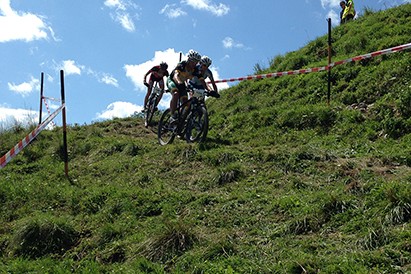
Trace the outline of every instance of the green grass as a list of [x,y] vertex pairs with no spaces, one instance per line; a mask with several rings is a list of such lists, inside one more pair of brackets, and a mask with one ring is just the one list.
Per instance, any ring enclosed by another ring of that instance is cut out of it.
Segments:
[[[407,273],[411,271],[411,117],[411,56],[407,51],[332,68],[333,83],[330,106],[326,103],[327,72],[243,82],[223,92],[221,98],[207,100],[210,117],[209,136],[204,144],[188,144],[178,139],[170,146],[159,146],[154,131],[145,128],[141,116],[80,126],[74,125],[68,127],[69,157],[69,179],[64,176],[61,127],[43,133],[0,172],[0,272],[11,273],[334,273]],[[333,29],[334,42],[333,59],[337,60],[409,42],[411,3],[381,12],[370,11],[356,21]],[[316,39],[297,51],[273,58],[269,70],[256,66],[262,73],[326,65],[327,57],[323,52],[327,45],[325,36]],[[4,154],[31,130],[18,126],[0,132],[0,155]]]

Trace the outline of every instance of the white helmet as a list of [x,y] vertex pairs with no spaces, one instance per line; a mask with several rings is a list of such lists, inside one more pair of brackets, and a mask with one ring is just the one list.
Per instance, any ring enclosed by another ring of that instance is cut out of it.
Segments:
[[205,65],[208,67],[212,64],[212,60],[207,56],[203,56],[201,59],[200,64]]
[[188,53],[187,58],[188,56],[188,61],[194,61],[199,62],[201,59],[201,55],[197,52],[193,50],[190,50]]

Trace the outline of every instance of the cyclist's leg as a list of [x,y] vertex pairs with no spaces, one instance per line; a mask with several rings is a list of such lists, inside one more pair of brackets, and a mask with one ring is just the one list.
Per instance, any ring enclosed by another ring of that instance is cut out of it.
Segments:
[[179,92],[177,87],[175,83],[171,79],[169,76],[167,79],[167,86],[170,91],[172,97],[170,102],[170,106],[171,116],[174,117],[175,117],[175,110],[177,109],[177,105],[179,97]]
[[144,101],[144,109],[146,109],[148,100],[151,94],[154,83],[153,78],[152,80],[152,76],[150,76],[147,91]]
[[156,102],[156,106],[158,105],[161,100],[163,96],[164,91],[164,87],[165,87],[163,78],[158,82],[159,84],[159,88],[160,86],[161,91],[158,97]]

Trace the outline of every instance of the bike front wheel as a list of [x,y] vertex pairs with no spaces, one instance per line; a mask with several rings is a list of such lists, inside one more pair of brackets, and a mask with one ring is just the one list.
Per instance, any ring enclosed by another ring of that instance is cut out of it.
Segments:
[[208,115],[207,111],[205,107],[200,107],[195,109],[194,109],[189,116],[187,121],[187,125],[185,137],[187,142],[201,142],[205,141],[208,131]]
[[165,110],[160,119],[158,127],[158,140],[161,145],[165,145],[170,144],[172,143],[175,137],[176,131],[176,125],[172,125],[170,122],[171,116],[171,111],[172,110],[169,109]]

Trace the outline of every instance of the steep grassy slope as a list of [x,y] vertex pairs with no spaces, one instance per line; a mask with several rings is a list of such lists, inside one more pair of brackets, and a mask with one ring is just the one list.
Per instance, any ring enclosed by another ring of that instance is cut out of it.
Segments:
[[[407,273],[411,271],[411,53],[406,51],[332,69],[333,86],[330,106],[326,102],[327,72],[244,82],[223,92],[221,99],[209,99],[208,105],[211,116],[209,138],[205,144],[187,144],[179,140],[169,146],[159,146],[154,132],[144,128],[142,119],[137,117],[110,121],[83,126],[72,125],[68,131],[70,154],[70,180],[65,179],[61,153],[61,129],[44,132],[0,173],[0,271],[15,273],[107,273],[339,273]],[[411,3],[397,8],[377,13],[368,11],[365,16],[352,23],[334,29],[334,61],[410,42],[411,24]],[[298,51],[275,57],[266,72],[326,65],[326,37],[319,37]],[[6,152],[26,133],[17,128],[1,134],[0,155]]]

